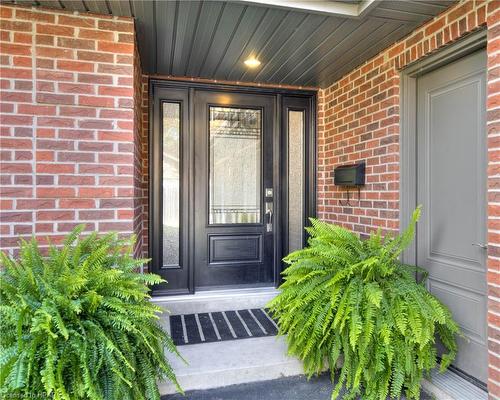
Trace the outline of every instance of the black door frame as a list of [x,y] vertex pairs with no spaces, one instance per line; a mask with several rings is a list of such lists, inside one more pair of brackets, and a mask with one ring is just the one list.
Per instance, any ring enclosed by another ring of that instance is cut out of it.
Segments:
[[[194,293],[194,195],[194,135],[188,133],[194,131],[194,119],[192,113],[194,109],[194,95],[196,90],[220,92],[263,94],[276,96],[276,114],[274,120],[274,165],[273,171],[274,187],[274,203],[279,206],[275,206],[274,217],[278,227],[274,235],[274,287],[279,286],[284,265],[281,260],[287,251],[288,233],[285,221],[288,201],[286,188],[287,174],[287,166],[284,148],[286,141],[286,110],[304,109],[306,113],[304,160],[305,164],[304,199],[304,226],[307,226],[308,218],[316,216],[316,90],[305,90],[203,83],[188,81],[149,79],[149,142],[148,148],[149,170],[149,256],[151,260],[149,264],[149,271],[163,275],[167,269],[171,276],[175,276],[175,272],[187,268],[187,286],[182,289],[168,289],[168,285],[159,285],[153,288],[153,295],[169,295]],[[181,245],[181,266],[164,268],[162,264],[161,248],[162,238],[162,156],[161,127],[159,123],[160,104],[165,101],[181,102],[181,138],[183,149],[181,157],[184,172],[180,178],[182,183],[181,208],[187,208],[188,212],[181,213],[181,235],[184,246]]]

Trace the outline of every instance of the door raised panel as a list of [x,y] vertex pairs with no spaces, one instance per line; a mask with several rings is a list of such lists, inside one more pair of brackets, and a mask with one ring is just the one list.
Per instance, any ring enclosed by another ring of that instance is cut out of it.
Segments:
[[483,221],[476,217],[482,213],[484,197],[481,192],[484,184],[478,181],[479,169],[484,167],[477,146],[481,139],[478,133],[478,126],[481,121],[481,114],[477,109],[477,103],[481,96],[482,74],[476,75],[437,88],[428,92],[428,123],[427,134],[428,174],[429,186],[427,208],[429,215],[429,224],[428,245],[431,256],[438,256],[443,259],[450,258],[452,262],[485,270],[480,253],[472,244],[476,242],[484,226]]
[[439,297],[443,303],[447,305],[452,312],[465,334],[472,340],[485,346],[486,342],[486,326],[482,314],[477,312],[478,309],[482,309],[486,307],[486,301],[485,296],[481,293],[476,293],[469,290],[465,290],[457,286],[446,283],[440,282],[434,279],[429,279],[429,287],[432,293]]
[[249,262],[262,262],[262,235],[234,235],[230,236],[222,235],[209,235],[209,264],[216,264],[220,265],[221,263],[236,264],[245,264]]

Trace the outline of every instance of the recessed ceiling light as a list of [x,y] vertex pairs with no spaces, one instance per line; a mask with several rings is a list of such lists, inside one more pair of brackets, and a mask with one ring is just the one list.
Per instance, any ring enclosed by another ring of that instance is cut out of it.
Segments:
[[259,60],[254,57],[251,57],[244,61],[244,63],[245,65],[250,68],[257,68],[261,63]]

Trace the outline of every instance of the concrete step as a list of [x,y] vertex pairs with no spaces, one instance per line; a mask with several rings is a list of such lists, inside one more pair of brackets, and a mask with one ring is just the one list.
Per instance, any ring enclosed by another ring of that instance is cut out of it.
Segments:
[[152,301],[169,310],[172,315],[233,310],[251,308],[262,308],[280,292],[273,287],[209,291],[201,291],[194,294],[174,296],[169,296],[153,297]]
[[[286,344],[284,338],[270,337],[255,338],[191,345],[179,347],[180,352],[189,364],[185,365],[178,359],[170,359],[181,387],[186,391],[216,388],[237,384],[270,380],[278,378],[303,374],[302,364],[297,359],[287,356]],[[175,387],[169,382],[162,382],[159,386],[161,395],[175,393]]]
[[488,400],[488,395],[487,391],[480,388],[465,378],[450,370],[441,373],[436,369],[431,372],[430,379],[424,379],[422,383],[422,389],[433,396],[436,400]]
[[[271,380],[278,378],[303,374],[303,368],[301,363],[298,359],[287,356],[287,346],[283,337],[261,337],[255,338],[180,346],[178,348],[188,365],[184,364],[181,360],[169,355],[170,360],[181,386],[185,391],[209,389],[244,383]],[[260,288],[256,289],[230,290],[216,292],[200,292],[194,295],[178,296],[152,300],[170,311],[172,315],[194,313],[224,311],[253,308],[264,308],[269,301],[277,295],[278,291],[273,288]],[[160,382],[159,387],[162,395],[174,393],[176,388],[169,382]],[[168,331],[170,329],[168,314],[164,314],[162,322]]]

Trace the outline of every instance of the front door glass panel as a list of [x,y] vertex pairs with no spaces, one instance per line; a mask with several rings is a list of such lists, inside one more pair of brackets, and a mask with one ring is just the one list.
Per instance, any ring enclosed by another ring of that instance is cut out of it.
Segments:
[[253,224],[261,222],[261,149],[262,135],[261,110],[238,108],[218,107],[210,106],[209,111],[209,224]]

